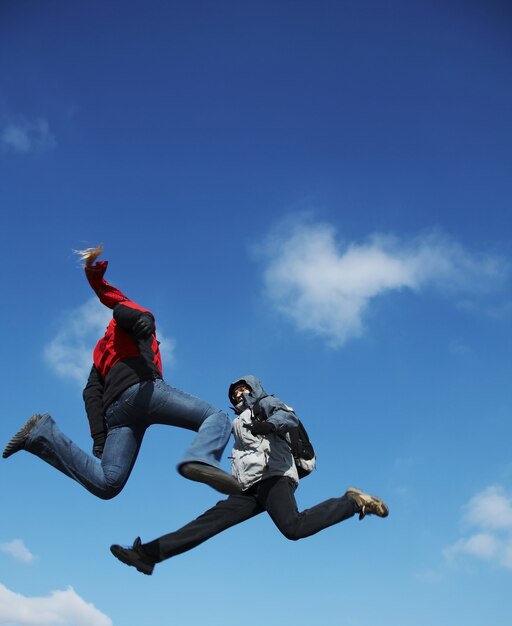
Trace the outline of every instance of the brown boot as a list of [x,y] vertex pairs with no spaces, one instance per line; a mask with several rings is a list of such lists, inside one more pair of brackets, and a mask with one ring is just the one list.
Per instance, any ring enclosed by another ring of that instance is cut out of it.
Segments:
[[362,520],[367,515],[376,515],[383,518],[387,517],[389,513],[389,510],[387,506],[380,498],[366,493],[356,488],[350,488],[346,491],[346,495],[352,498],[356,503],[359,508],[359,519]]

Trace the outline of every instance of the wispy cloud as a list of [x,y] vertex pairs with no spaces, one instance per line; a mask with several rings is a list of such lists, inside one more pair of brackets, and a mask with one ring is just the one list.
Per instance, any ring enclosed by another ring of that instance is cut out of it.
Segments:
[[417,292],[431,287],[449,293],[483,293],[502,281],[508,270],[503,261],[491,255],[470,253],[460,244],[443,233],[434,232],[405,240],[382,234],[373,234],[361,243],[340,241],[333,226],[301,218],[296,222],[287,221],[267,237],[262,253],[265,260],[264,282],[267,295],[280,312],[294,321],[300,330],[312,332],[324,338],[331,347],[340,347],[349,339],[360,336],[364,330],[364,316],[374,299],[387,293],[406,289]]
[[469,523],[488,530],[498,530],[502,529],[512,531],[512,499],[506,496],[503,488],[499,486],[491,486],[472,498],[466,508],[465,518]]
[[0,624],[22,626],[55,626],[59,625],[72,626],[112,626],[111,619],[93,606],[85,601],[70,587],[63,591],[53,591],[48,597],[26,597],[10,590],[0,583]]
[[[97,298],[93,297],[82,305],[66,313],[61,321],[59,331],[44,349],[45,360],[60,377],[70,379],[83,386],[87,380],[92,364],[92,351],[97,341],[103,334],[112,317],[111,310],[102,305]],[[172,360],[175,344],[174,340],[166,337],[159,327],[158,334],[162,359],[166,362]]]
[[0,550],[10,555],[16,559],[23,562],[28,563],[32,562],[34,559],[33,555],[21,539],[15,539],[10,542],[0,544]]
[[495,563],[512,571],[512,499],[501,486],[490,486],[473,497],[466,506],[463,518],[465,524],[475,529],[474,533],[460,539],[454,544],[444,549],[443,554],[448,561],[453,562],[461,555],[465,555]]
[[159,325],[157,332],[158,339],[160,343],[159,347],[163,363],[172,363],[175,357],[174,357],[176,345],[176,341],[172,338],[167,337],[164,331],[161,330]]
[[82,305],[66,313],[60,325],[59,331],[45,348],[44,355],[46,360],[60,377],[71,379],[83,385],[87,379],[92,365],[92,351],[97,341],[101,337],[112,317],[112,312],[100,303],[98,299],[93,297]]
[[25,119],[21,119],[15,122],[9,122],[3,128],[0,135],[1,143],[4,149],[13,151],[17,153],[25,154],[33,152],[40,152],[52,150],[56,147],[57,143],[54,135],[50,130],[48,122],[46,119],[40,117],[32,121]]

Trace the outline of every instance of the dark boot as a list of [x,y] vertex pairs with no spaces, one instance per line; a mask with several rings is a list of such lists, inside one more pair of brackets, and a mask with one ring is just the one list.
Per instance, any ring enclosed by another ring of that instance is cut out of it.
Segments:
[[134,542],[132,548],[125,548],[117,544],[111,545],[110,549],[113,555],[122,562],[130,566],[135,567],[138,571],[150,576],[154,570],[155,563],[145,552],[142,547],[140,537],[137,537]]
[[241,486],[235,478],[226,472],[213,466],[199,462],[188,462],[180,465],[179,472],[185,477],[191,480],[204,483],[223,494],[230,495],[239,495],[242,491]]
[[3,453],[3,458],[7,458],[17,452],[25,448],[26,441],[31,431],[43,417],[44,417],[48,414],[35,414],[30,417],[22,427],[11,439],[6,446]]

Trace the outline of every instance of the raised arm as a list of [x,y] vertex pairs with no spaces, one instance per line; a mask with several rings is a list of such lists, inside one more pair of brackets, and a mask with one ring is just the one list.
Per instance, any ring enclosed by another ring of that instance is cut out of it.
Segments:
[[109,308],[113,309],[117,304],[130,300],[127,296],[117,288],[106,281],[104,276],[108,266],[108,261],[97,261],[103,250],[102,244],[94,248],[90,248],[75,251],[84,262],[84,270],[89,283],[101,302]]
[[253,428],[256,424],[255,430],[260,434],[267,434],[271,432],[286,433],[292,428],[298,426],[298,419],[292,408],[287,405],[278,398],[274,396],[267,396],[261,400],[260,407],[264,422],[253,422]]
[[93,264],[84,266],[85,273],[89,283],[101,302],[107,307],[112,309],[121,302],[127,301],[128,297],[116,287],[110,284],[105,280],[104,275],[108,265],[108,261],[100,261]]

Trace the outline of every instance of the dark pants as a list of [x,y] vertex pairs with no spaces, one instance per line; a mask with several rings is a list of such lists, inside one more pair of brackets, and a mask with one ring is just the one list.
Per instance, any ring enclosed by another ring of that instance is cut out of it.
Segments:
[[157,562],[170,558],[193,548],[223,531],[255,516],[266,510],[279,530],[287,539],[296,540],[307,537],[353,516],[357,510],[357,506],[352,498],[345,496],[330,499],[302,512],[298,511],[294,493],[297,485],[288,477],[273,477],[259,483],[241,495],[233,495],[221,501],[194,520],[176,531],[163,536],[142,546],[145,552]]

